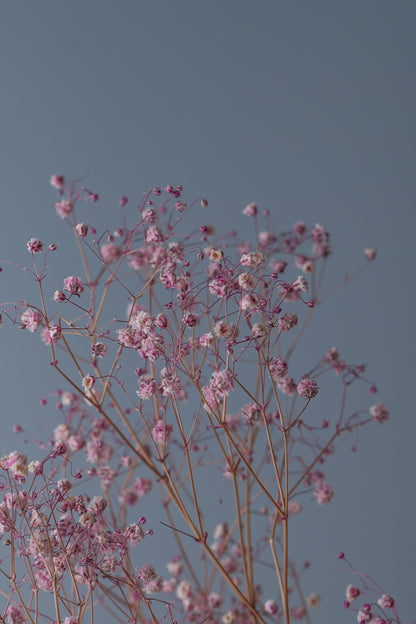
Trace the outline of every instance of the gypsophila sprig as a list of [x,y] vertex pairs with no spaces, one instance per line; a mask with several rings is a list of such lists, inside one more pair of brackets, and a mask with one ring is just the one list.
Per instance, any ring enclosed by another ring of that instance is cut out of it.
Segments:
[[[1,478],[0,529],[5,539],[1,570],[10,590],[3,616],[11,624],[40,621],[79,624],[105,609],[120,623],[180,622],[223,624],[311,622],[320,609],[325,588],[303,594],[303,574],[310,574],[310,566],[292,561],[289,528],[295,515],[305,515],[309,504],[323,507],[334,499],[336,488],[327,484],[326,470],[340,445],[366,425],[386,422],[389,413],[381,402],[350,413],[345,407],[353,382],[367,384],[372,395],[377,386],[365,376],[365,367],[343,360],[335,347],[324,344],[315,357],[301,353],[304,332],[326,295],[317,276],[331,256],[329,233],[321,226],[296,222],[290,231],[277,232],[268,213],[252,203],[241,211],[254,222],[255,241],[242,240],[236,232],[216,234],[214,226],[205,223],[207,200],[185,201],[182,186],[156,187],[144,193],[138,204],[122,195],[112,231],[101,229],[94,209],[100,195],[54,174],[49,182],[58,195],[51,211],[71,227],[84,272],[72,266],[58,281],[47,274],[46,254],[57,248],[32,237],[26,244],[33,265],[27,269],[39,288],[39,300],[2,306],[3,317],[30,333],[38,333],[50,352],[51,363],[66,385],[54,395],[58,417],[51,440],[37,442],[44,455],[30,459],[16,450],[0,460]],[[324,375],[341,387],[340,407],[326,419],[318,418],[325,398],[319,388]],[[166,552],[164,566],[140,554],[153,534],[157,531],[158,559]],[[185,222],[190,211],[197,213],[201,225],[189,231]],[[382,594],[378,604],[381,610],[392,609],[390,596]],[[157,518],[158,527],[145,528],[147,509]],[[360,593],[350,585],[346,600],[352,602]],[[368,247],[364,259],[372,261],[376,253]]]

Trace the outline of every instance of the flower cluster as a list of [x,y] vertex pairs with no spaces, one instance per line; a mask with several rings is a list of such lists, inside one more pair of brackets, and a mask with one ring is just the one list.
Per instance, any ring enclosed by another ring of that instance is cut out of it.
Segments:
[[[4,316],[23,329],[39,333],[50,351],[52,366],[70,388],[55,395],[59,421],[53,428],[53,439],[39,443],[47,457],[30,462],[18,450],[1,458],[2,488],[0,531],[8,537],[13,567],[20,556],[22,575],[5,574],[12,592],[4,616],[10,624],[21,624],[34,616],[37,593],[50,597],[54,614],[55,621],[75,624],[98,604],[117,609],[130,623],[179,619],[197,624],[288,623],[292,620],[307,620],[320,603],[318,594],[303,595],[302,576],[309,566],[299,569],[289,557],[288,527],[295,515],[306,515],[308,500],[321,507],[331,502],[335,491],[327,484],[323,463],[330,461],[343,441],[369,423],[384,423],[390,415],[382,403],[348,414],[344,400],[331,418],[320,420],[316,413],[325,385],[321,380],[328,374],[346,395],[354,381],[368,384],[371,395],[377,387],[364,376],[365,367],[342,360],[336,348],[327,346],[316,356],[293,353],[323,298],[321,281],[313,276],[331,256],[329,233],[321,226],[296,222],[290,231],[277,232],[267,211],[263,228],[257,204],[249,204],[242,212],[255,223],[255,239],[248,243],[233,232],[216,234],[213,226],[204,223],[190,232],[184,226],[188,212],[208,205],[203,197],[193,204],[183,200],[181,186],[155,187],[144,194],[130,224],[124,212],[112,231],[101,231],[93,216],[98,194],[54,174],[50,183],[58,194],[54,212],[72,228],[86,274],[70,266],[63,280],[47,274],[46,255],[57,247],[32,237],[26,244],[33,266],[27,269],[39,286],[40,302],[3,306]],[[168,560],[166,578],[157,572],[160,563],[141,560],[132,550],[154,531],[145,528],[141,509],[156,504],[162,523],[158,531],[160,557],[165,551],[163,539],[176,546],[178,554]],[[371,621],[374,609],[360,608],[360,621]],[[389,596],[382,594],[381,610],[395,607]],[[348,604],[360,595],[351,585],[347,593]],[[45,291],[46,278],[51,279],[52,301]],[[123,195],[118,204],[122,211],[130,200]],[[364,254],[368,261],[376,254],[369,248]],[[263,566],[272,572],[265,579]]]

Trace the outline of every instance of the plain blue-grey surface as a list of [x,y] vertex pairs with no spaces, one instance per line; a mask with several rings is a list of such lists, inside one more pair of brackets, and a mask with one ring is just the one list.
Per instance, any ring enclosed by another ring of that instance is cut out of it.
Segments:
[[[390,422],[364,431],[358,453],[344,452],[330,472],[337,495],[328,507],[312,510],[307,530],[297,536],[297,545],[314,564],[306,580],[307,592],[315,590],[323,596],[314,622],[355,622],[355,617],[341,608],[345,587],[353,578],[338,570],[337,550],[343,550],[395,597],[405,623],[415,618],[416,569],[415,506],[414,320],[416,96],[414,72],[416,11],[415,2],[355,1],[276,2],[237,0],[209,1],[25,1],[4,2],[0,10],[0,159],[1,259],[27,262],[26,241],[32,236],[55,241],[69,257],[70,235],[53,210],[54,195],[48,184],[51,173],[61,173],[71,179],[87,174],[86,185],[99,193],[104,222],[116,227],[116,203],[121,195],[139,198],[145,187],[183,184],[186,198],[205,196],[210,204],[200,221],[248,231],[251,222],[240,214],[243,207],[253,201],[272,212],[276,223],[284,229],[297,220],[322,223],[331,233],[334,251],[330,279],[361,266],[364,247],[377,247],[379,257],[370,270],[321,308],[311,344],[319,354],[335,343],[347,360],[371,363],[370,374],[381,390],[377,398],[390,408]],[[22,334],[7,325],[0,335],[2,453],[19,445],[10,428],[15,421],[40,430],[45,411],[37,402],[59,384],[37,335]],[[23,274],[6,267],[1,275],[1,300],[11,301],[28,297]]]

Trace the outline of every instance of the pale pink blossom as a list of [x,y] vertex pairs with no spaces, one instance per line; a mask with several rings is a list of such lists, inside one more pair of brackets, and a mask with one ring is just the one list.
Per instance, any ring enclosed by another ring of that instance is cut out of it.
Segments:
[[43,243],[38,239],[34,238],[31,238],[27,243],[27,250],[32,253],[39,253],[41,252],[43,247]]
[[101,246],[100,253],[103,260],[106,264],[113,262],[119,259],[121,255],[121,251],[120,247],[112,243],[106,243]]
[[384,608],[392,609],[393,608],[395,603],[393,598],[390,595],[384,594],[377,600],[378,605]]
[[301,380],[297,386],[297,392],[300,397],[309,400],[317,395],[319,389],[316,380],[306,378]]
[[240,289],[246,289],[253,288],[255,283],[252,275],[248,273],[241,273],[238,277],[238,281]]
[[70,295],[74,295],[79,296],[84,291],[84,287],[83,287],[81,278],[72,276],[70,276],[64,279],[64,290],[68,292]]
[[27,308],[21,315],[21,326],[23,329],[27,329],[32,333],[36,331],[42,322],[42,314],[37,310],[33,308]]
[[162,421],[159,421],[155,426],[152,431],[152,436],[156,443],[164,444],[168,442],[171,436],[173,428],[171,424],[166,424]]
[[267,614],[271,615],[275,615],[278,611],[278,607],[277,603],[273,600],[267,600],[264,604],[264,609]]
[[257,205],[254,203],[250,203],[252,204],[248,204],[242,211],[244,215],[252,217],[256,216],[258,209]]
[[152,487],[152,483],[150,479],[142,477],[137,477],[134,483],[134,488],[136,491],[139,498],[143,497],[146,494],[150,491]]
[[317,593],[313,592],[308,596],[307,601],[308,605],[312,607],[317,607],[320,603],[321,600],[319,595]]
[[139,397],[144,400],[148,400],[152,398],[156,394],[157,390],[157,386],[156,382],[152,377],[148,375],[144,375],[138,380],[139,386],[139,390],[135,392]]
[[277,381],[283,377],[287,374],[287,364],[282,358],[278,358],[272,357],[269,362],[269,368],[271,376],[273,380]]
[[294,313],[287,313],[285,314],[279,318],[278,323],[278,327],[279,331],[283,331],[286,332],[288,331],[298,324],[298,318],[296,314]]
[[75,227],[77,234],[82,238],[86,236],[88,232],[88,225],[87,225],[83,223],[78,223]]
[[67,218],[71,213],[73,207],[71,201],[68,199],[64,199],[57,202],[54,205],[54,206],[56,213],[63,219]]
[[156,226],[151,225],[148,229],[146,235],[146,242],[149,243],[159,243],[163,242],[164,238],[162,233],[160,229]]
[[104,358],[107,353],[107,347],[104,343],[97,342],[92,346],[91,351],[91,355],[100,358]]
[[365,256],[368,261],[371,261],[375,259],[377,253],[375,248],[366,248],[364,252]]
[[314,491],[313,495],[316,499],[319,505],[323,505],[329,503],[334,496],[334,492],[331,487],[324,482],[318,484]]
[[383,423],[388,420],[389,414],[389,412],[383,404],[376,404],[371,407],[369,411],[372,418],[373,422]]
[[240,260],[240,264],[243,266],[252,267],[256,267],[265,262],[265,257],[262,253],[258,252],[249,252],[251,253],[246,253],[241,256]]
[[7,620],[8,624],[25,624],[26,620],[26,617],[23,612],[20,608],[14,605],[11,605],[7,608],[6,612]]
[[64,186],[65,182],[64,176],[62,175],[53,174],[50,179],[50,185],[55,188],[60,189]]

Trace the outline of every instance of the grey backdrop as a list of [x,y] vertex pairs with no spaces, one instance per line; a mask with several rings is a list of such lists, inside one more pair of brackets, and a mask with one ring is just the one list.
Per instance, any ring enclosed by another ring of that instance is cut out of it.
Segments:
[[[73,1],[13,1],[0,6],[1,130],[0,171],[1,259],[28,260],[24,242],[34,235],[68,249],[70,240],[53,210],[49,176],[61,172],[71,179],[87,173],[87,185],[101,194],[100,210],[110,223],[119,196],[138,197],[145,186],[183,184],[188,199],[203,195],[210,201],[205,221],[227,227],[250,227],[240,210],[252,200],[271,211],[283,229],[297,220],[322,223],[332,234],[334,275],[358,266],[365,246],[376,246],[380,254],[372,269],[323,308],[313,341],[318,353],[335,343],[347,359],[372,364],[369,375],[378,381],[379,397],[391,410],[391,420],[382,427],[369,427],[355,456],[345,452],[329,473],[337,494],[329,507],[312,511],[306,532],[299,537],[299,545],[314,563],[306,584],[310,591],[317,589],[324,598],[315,620],[326,623],[356,621],[340,607],[349,577],[334,556],[341,548],[397,599],[405,622],[415,617],[414,444],[416,430],[413,398],[415,381],[414,349],[415,115],[416,93],[414,76],[416,3],[379,0],[294,2],[233,0]],[[0,333],[2,452],[11,451],[18,443],[10,429],[15,421],[38,429],[46,416],[53,425],[54,413],[38,406],[37,400],[61,384],[48,367],[48,357],[37,336],[22,335],[8,327]],[[8,269],[1,274],[1,299],[11,301],[27,296],[24,276]]]

